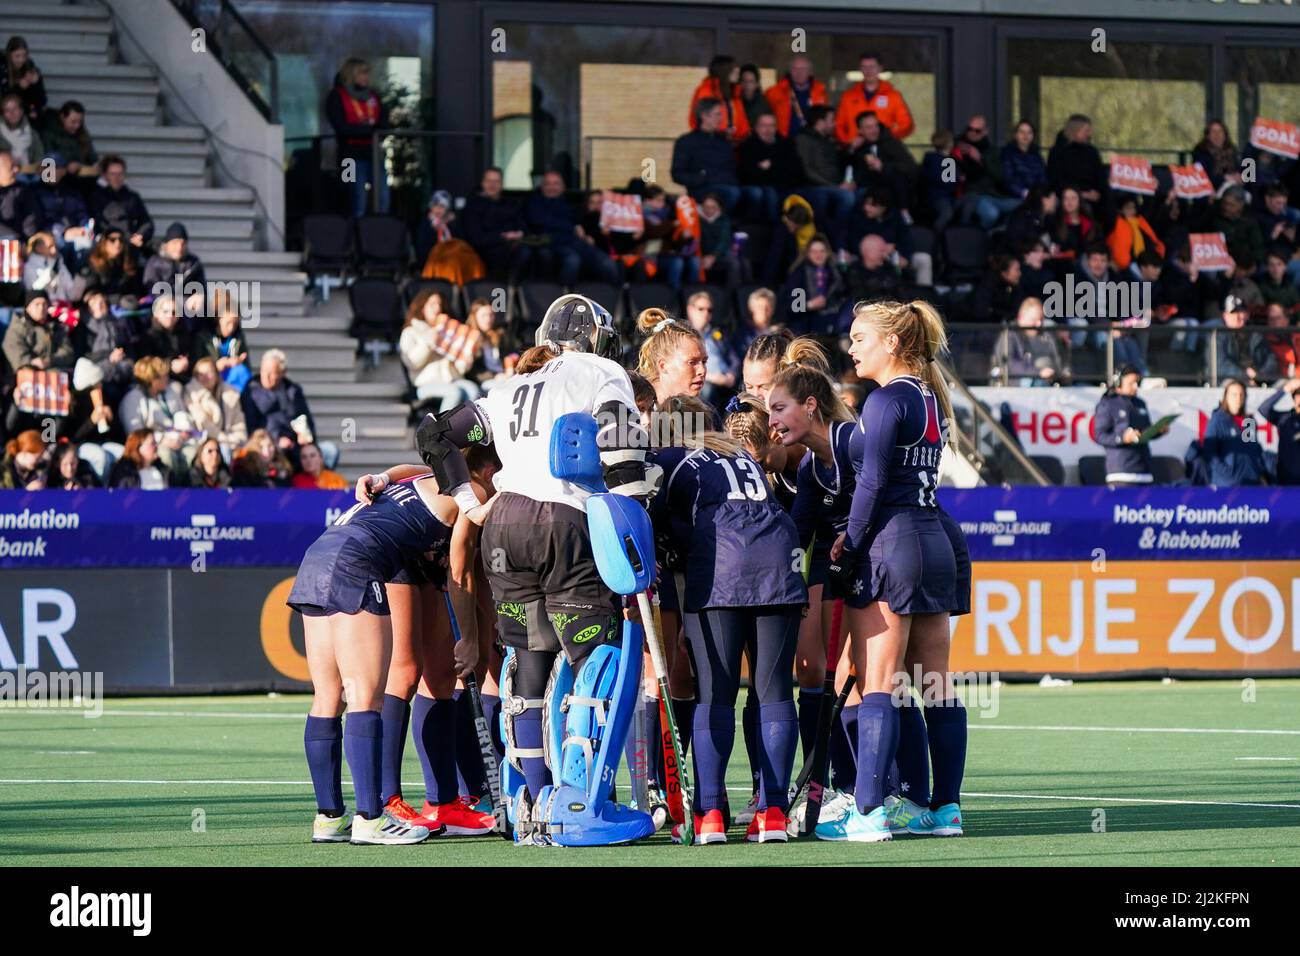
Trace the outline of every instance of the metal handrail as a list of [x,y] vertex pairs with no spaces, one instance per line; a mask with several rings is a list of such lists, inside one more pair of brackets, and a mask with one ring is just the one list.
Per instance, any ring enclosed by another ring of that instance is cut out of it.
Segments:
[[[278,122],[278,62],[273,52],[229,0],[211,0],[218,4],[219,10],[215,24],[203,24],[199,14],[199,0],[171,0],[173,7],[184,17],[191,27],[204,29],[208,35],[206,43],[208,49],[263,116],[270,122]],[[232,57],[223,52],[215,36],[226,17],[238,26],[269,65],[269,102],[258,93],[254,83],[245,76],[235,63]]]

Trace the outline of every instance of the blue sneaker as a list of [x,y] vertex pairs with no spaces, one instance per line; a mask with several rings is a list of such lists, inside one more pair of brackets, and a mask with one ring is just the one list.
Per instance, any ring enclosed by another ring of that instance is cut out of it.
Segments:
[[877,807],[868,814],[862,814],[854,804],[839,818],[828,821],[820,822],[814,831],[819,839],[833,841],[866,842],[870,843],[888,841],[892,839],[889,823],[888,812],[884,807]]
[[928,808],[922,805],[917,804],[905,797],[891,795],[885,798],[884,806],[886,810],[891,833],[898,834],[908,834],[908,825],[911,820],[927,812]]
[[950,837],[963,835],[961,812],[958,804],[948,803],[935,810],[926,810],[907,823],[907,832],[911,834]]

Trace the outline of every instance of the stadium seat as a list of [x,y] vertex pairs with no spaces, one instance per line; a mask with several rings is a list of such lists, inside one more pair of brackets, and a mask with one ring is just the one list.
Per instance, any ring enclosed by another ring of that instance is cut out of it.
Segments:
[[531,280],[519,284],[520,310],[520,324],[529,329],[535,329],[540,323],[551,303],[566,291],[559,283],[547,280]]
[[646,308],[661,308],[674,318],[682,318],[682,300],[678,291],[663,283],[647,282],[630,284],[628,290],[628,298],[633,320]]
[[721,286],[709,284],[690,283],[684,285],[682,294],[683,310],[687,301],[697,292],[703,291],[709,295],[713,308],[712,323],[714,327],[726,333],[730,333],[735,327],[735,315],[728,290]]
[[616,328],[622,329],[627,319],[627,310],[624,303],[623,290],[621,286],[597,280],[579,279],[574,288],[574,292],[588,297],[608,310],[614,319]]
[[1106,360],[1103,352],[1085,346],[1081,348],[1070,348],[1067,364],[1071,373],[1073,385],[1082,385],[1106,382]]
[[1102,486],[1106,484],[1106,469],[1104,456],[1084,456],[1079,459],[1078,465],[1081,484],[1087,486]]
[[503,306],[504,320],[508,327],[515,317],[516,307],[515,297],[510,287],[500,280],[482,279],[472,281],[461,287],[462,307],[463,314],[468,314],[470,304],[475,300],[483,299],[493,304],[494,308],[499,304]]
[[1156,483],[1168,485],[1185,482],[1187,478],[1184,461],[1180,458],[1172,456],[1153,456],[1151,470]]
[[353,317],[349,333],[358,340],[360,347],[368,350],[374,366],[378,365],[381,349],[377,343],[385,342],[394,347],[401,329],[403,318],[400,293],[396,284],[390,280],[379,278],[359,278],[348,288]]
[[914,252],[920,252],[934,255],[935,234],[929,227],[913,225],[911,230]]
[[446,280],[438,279],[421,279],[408,280],[402,287],[403,301],[407,307],[423,292],[427,290],[435,291],[441,296],[444,311],[456,318],[462,318],[466,316],[461,304],[459,290],[451,283]]
[[966,226],[953,226],[944,231],[942,241],[944,257],[944,278],[948,284],[975,283],[981,279],[987,268],[988,237],[980,228]]
[[1065,474],[1064,467],[1059,459],[1054,456],[1030,456],[1030,459],[1053,485],[1061,486],[1065,484]]
[[340,286],[344,284],[352,265],[352,233],[349,221],[341,215],[310,215],[304,217],[302,226],[304,239],[303,270],[307,273],[310,285],[318,287],[323,301],[328,301],[331,284]]
[[378,215],[361,217],[357,222],[358,252],[358,270],[361,275],[385,275],[399,277],[409,269],[411,253],[408,231],[404,223],[395,216]]

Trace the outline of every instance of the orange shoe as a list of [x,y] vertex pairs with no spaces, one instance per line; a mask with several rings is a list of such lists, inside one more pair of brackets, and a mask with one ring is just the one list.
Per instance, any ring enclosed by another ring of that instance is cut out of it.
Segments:
[[430,837],[442,834],[446,830],[441,824],[418,813],[399,795],[393,795],[385,805],[385,809],[407,826],[420,826],[428,829]]
[[[726,843],[726,830],[723,812],[719,809],[708,810],[705,814],[694,814],[695,845],[722,844]],[[673,827],[671,836],[674,843],[681,844],[680,823]]]
[[747,842],[765,843],[770,842],[788,842],[787,825],[787,817],[785,812],[775,807],[770,807],[764,810],[757,810],[745,836]]
[[445,827],[446,834],[457,836],[474,836],[491,834],[496,821],[492,814],[482,813],[467,806],[459,797],[454,801],[440,805],[434,805],[426,801],[421,811],[421,816]]

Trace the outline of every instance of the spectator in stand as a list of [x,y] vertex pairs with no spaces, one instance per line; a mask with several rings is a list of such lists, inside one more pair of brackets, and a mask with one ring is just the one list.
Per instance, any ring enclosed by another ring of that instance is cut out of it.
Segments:
[[825,235],[817,234],[812,238],[803,254],[795,263],[782,291],[783,322],[801,333],[831,337],[839,335],[839,317],[845,295],[843,280],[833,261],[832,245]]
[[[1109,256],[1106,247],[1098,243],[1088,246],[1078,260],[1075,271],[1075,287],[1074,302],[1063,296],[1064,315],[1069,325],[1077,328],[1100,324],[1108,319],[1127,318],[1107,315],[1107,305],[1111,298],[1108,293],[1109,284],[1116,280],[1109,267]],[[1099,351],[1105,347],[1106,332],[1095,330],[1091,332],[1081,331],[1071,333],[1070,340],[1074,348],[1090,347]],[[1058,317],[1049,301],[1048,308],[1050,317]],[[1083,308],[1083,314],[1078,314],[1080,304]],[[1093,286],[1091,290],[1085,291],[1086,286]]]
[[735,392],[739,378],[741,358],[721,330],[712,325],[714,308],[712,297],[708,292],[701,290],[690,296],[686,304],[686,315],[689,324],[703,341],[707,358],[707,368],[704,385],[700,393],[702,399],[720,410]]
[[1246,386],[1238,379],[1229,379],[1224,386],[1220,405],[1212,414],[1206,426],[1203,438],[1199,441],[1193,440],[1185,458],[1194,483],[1219,487],[1254,486],[1266,483],[1267,471],[1261,442],[1257,433],[1258,423],[1246,408]]
[[99,173],[100,158],[94,148],[92,139],[85,125],[85,110],[81,103],[75,100],[68,100],[61,106],[58,116],[58,123],[45,129],[44,144],[49,153],[59,153],[66,161],[66,169],[74,184],[85,195],[93,185]]
[[[1167,270],[1161,256],[1152,249],[1145,249],[1134,261],[1134,267],[1140,280],[1150,287],[1151,315],[1150,329],[1166,329],[1171,326],[1181,328],[1171,334],[1155,337],[1156,351],[1196,351],[1196,335],[1183,329],[1195,329],[1199,323],[1197,316],[1197,298],[1191,284],[1180,280],[1185,278],[1175,266]],[[1151,338],[1151,331],[1142,334],[1143,338]]]
[[850,248],[859,249],[863,237],[869,235],[880,235],[888,245],[888,254],[899,269],[912,267],[918,285],[929,286],[932,282],[932,261],[929,253],[917,253],[914,249],[911,227],[902,214],[891,206],[892,194],[886,190],[878,188],[867,190],[860,210],[855,211],[848,230]]
[[0,148],[0,238],[16,238],[23,242],[40,230],[40,211],[33,190],[17,181],[16,175],[17,171],[12,154],[6,149]]
[[1258,314],[1262,314],[1264,303],[1263,295],[1252,277],[1255,266],[1248,253],[1244,251],[1233,257],[1233,266],[1221,271],[1204,272],[1199,276],[1198,291],[1203,302],[1221,303],[1230,295],[1241,299],[1249,309]]
[[[389,128],[387,112],[377,92],[371,88],[371,65],[363,58],[351,56],[345,60],[336,76],[334,85],[325,100],[325,114],[335,134],[339,166],[347,172],[346,163],[351,162],[354,179],[350,179],[351,214],[354,219],[365,215],[367,207],[367,193],[375,184],[373,161],[373,142],[376,130]],[[387,173],[381,169],[378,178],[378,191],[373,200],[373,210],[376,215],[388,212]]]
[[982,323],[995,323],[1007,321],[1017,315],[1023,294],[1020,289],[1021,267],[1019,259],[1009,255],[999,255],[992,258],[992,267],[971,295],[971,320]]
[[467,376],[485,394],[495,388],[507,383],[514,373],[518,355],[511,337],[488,300],[480,298],[471,303],[467,319],[483,338]]
[[84,293],[85,281],[81,276],[74,277],[69,270],[65,261],[59,254],[54,236],[48,232],[38,232],[29,238],[26,244],[27,258],[23,266],[23,285],[26,290],[46,290],[52,303],[74,303],[80,301]]
[[1263,385],[1280,377],[1277,357],[1269,347],[1266,335],[1246,328],[1249,316],[1249,305],[1239,297],[1230,294],[1225,300],[1220,319],[1207,321],[1204,325],[1219,330],[1216,334],[1206,335],[1206,379],[1210,384],[1230,378],[1238,379],[1250,386]]
[[223,457],[230,461],[234,451],[247,440],[248,432],[239,391],[222,381],[215,362],[208,356],[195,362],[193,379],[184,390],[184,403],[194,430],[201,432],[204,439],[215,439],[220,444]]
[[11,92],[0,99],[0,147],[9,150],[19,171],[20,177],[30,184],[39,180],[40,164],[46,155],[45,146],[39,133],[25,115],[21,95]]
[[450,225],[457,218],[452,209],[453,202],[450,193],[444,190],[437,190],[432,195],[427,213],[417,228],[415,247],[421,277],[443,279],[458,286],[483,278],[487,271],[484,261],[467,241],[453,236]]
[[1132,193],[1124,193],[1118,200],[1115,224],[1106,240],[1114,268],[1120,272],[1128,272],[1135,259],[1150,248],[1162,258],[1165,254],[1165,248],[1148,221],[1139,211],[1139,201]]
[[136,349],[143,356],[155,356],[165,360],[169,368],[169,373],[180,382],[187,382],[190,377],[192,360],[195,353],[194,340],[179,314],[175,300],[169,295],[163,295],[154,299],[151,308],[150,328],[141,336]]
[[[1265,189],[1262,202],[1255,204],[1259,207],[1254,212],[1262,235],[1267,246],[1285,248],[1288,258],[1296,250],[1296,239],[1297,217],[1300,217],[1300,211],[1290,209],[1287,204],[1289,195],[1287,187],[1279,183],[1274,183]],[[1296,270],[1300,272],[1300,262],[1297,261]],[[1292,281],[1297,277],[1293,273]]]
[[881,78],[881,60],[874,51],[863,52],[860,58],[860,68],[863,79],[844,91],[839,100],[835,123],[835,133],[839,141],[846,146],[851,144],[857,132],[857,117],[864,111],[874,112],[885,127],[900,141],[905,140],[914,130],[913,118],[902,94],[887,81]]
[[1233,142],[1224,123],[1216,118],[1207,123],[1201,139],[1193,149],[1192,161],[1202,166],[1217,191],[1225,181],[1239,185],[1242,181],[1241,154]]
[[1270,246],[1266,259],[1266,276],[1257,283],[1265,304],[1280,304],[1288,314],[1294,315],[1300,308],[1300,291],[1287,273],[1291,254],[1285,246]]
[[73,491],[101,487],[101,483],[90,464],[81,458],[78,453],[78,445],[71,443],[66,443],[55,446],[50,461],[44,487],[48,490],[58,490]]
[[691,131],[679,137],[674,144],[671,167],[672,179],[688,190],[691,196],[697,200],[707,192],[717,193],[729,213],[733,212],[743,197],[751,210],[760,215],[763,202],[762,191],[755,187],[742,187],[737,176],[734,150],[724,127],[726,116],[722,100],[705,96],[694,103],[694,113],[697,120]]
[[977,114],[971,117],[965,130],[954,148],[964,185],[961,207],[963,224],[975,220],[984,231],[989,231],[1021,204],[1023,196],[1009,194],[1004,182],[999,156],[990,137],[987,119],[983,115]]
[[621,282],[617,265],[612,258],[585,241],[580,234],[575,212],[565,195],[565,182],[558,171],[548,170],[543,175],[539,189],[532,194],[525,207],[525,217],[530,233],[549,240],[537,248],[538,263],[544,272],[555,276],[561,285],[571,289],[582,274],[613,284]]
[[197,361],[206,358],[212,360],[222,380],[239,394],[251,379],[252,373],[248,361],[249,348],[242,327],[240,315],[233,302],[226,300],[220,304],[215,322],[206,323],[206,328],[194,337],[192,353]]
[[1021,270],[1020,289],[1025,295],[1041,299],[1047,294],[1047,283],[1055,281],[1055,274],[1046,266],[1047,256],[1046,246],[1042,240],[1036,237],[1024,240],[1020,247],[1020,256]]
[[861,240],[858,247],[859,258],[851,264],[847,274],[848,295],[843,305],[840,320],[841,327],[847,327],[852,321],[852,310],[855,303],[862,301],[898,300],[902,297],[900,272],[890,261],[890,246],[879,234],[867,234]]
[[324,467],[324,459],[320,450],[314,443],[307,443],[300,448],[299,459],[299,471],[292,477],[292,486],[301,489],[343,490],[352,488],[351,483],[335,472]]
[[257,378],[251,381],[241,394],[241,401],[250,433],[265,429],[278,448],[292,453],[301,442],[314,441],[320,446],[328,461],[337,456],[337,452],[318,441],[317,429],[301,387],[286,376],[287,358],[281,350],[272,348],[263,353]]
[[1022,299],[1016,311],[1014,327],[1006,328],[1000,333],[992,355],[991,378],[1002,381],[1004,385],[1023,387],[1045,387],[1060,383],[1065,376],[1059,348],[1052,333],[1042,331],[1044,323],[1043,302],[1035,296]]
[[232,479],[224,459],[221,444],[214,438],[208,438],[200,443],[189,473],[188,487],[193,489],[224,490],[231,488]]
[[[1258,412],[1266,421],[1278,430],[1275,484],[1283,486],[1300,486],[1300,396],[1300,378],[1292,377],[1283,383],[1260,404]],[[1290,397],[1291,407],[1286,410],[1278,410],[1278,406],[1284,394]]]
[[815,219],[811,206],[806,199],[795,193],[784,198],[782,206],[781,227],[777,230],[770,245],[762,279],[768,286],[776,286],[783,283],[795,259],[801,256],[807,244],[816,233]]
[[706,281],[719,281],[729,289],[739,284],[742,279],[740,260],[733,253],[733,232],[730,219],[723,210],[720,198],[715,194],[709,193],[702,197],[698,209],[701,234],[699,266],[706,276]]
[[782,137],[793,138],[806,124],[806,118],[809,108],[816,105],[829,105],[825,85],[813,76],[812,61],[807,56],[797,55],[791,61],[787,73],[765,93],[776,119],[777,129]]
[[692,282],[698,279],[698,260],[685,247],[686,237],[679,234],[674,206],[670,204],[664,190],[655,184],[645,187],[642,203],[643,227],[641,232],[632,236],[635,243],[635,255],[640,257],[640,267],[649,279],[658,276],[675,289],[680,288],[683,272],[688,271]]
[[206,277],[204,268],[198,257],[188,251],[188,232],[181,222],[173,222],[168,227],[155,253],[146,262],[143,274],[143,285],[146,293],[154,296],[173,295],[179,291],[184,298],[186,315],[207,315]]
[[753,130],[759,117],[773,115],[771,107],[761,87],[759,68],[753,64],[746,64],[740,68],[740,100],[749,131]]
[[125,297],[136,298],[142,291],[141,273],[135,258],[128,250],[124,231],[117,227],[108,227],[91,250],[81,271],[87,289],[99,291],[105,295],[110,305],[119,305]]
[[1188,210],[1186,201],[1180,200],[1173,190],[1169,190],[1157,205],[1151,217],[1151,223],[1157,235],[1168,250],[1176,250],[1187,245],[1191,229],[1188,220]]
[[72,178],[68,176],[66,161],[61,153],[48,153],[47,158],[53,178],[39,177],[33,192],[38,210],[38,216],[45,229],[53,234],[57,247],[72,271],[79,271],[85,255],[90,249],[93,238],[88,227],[89,213],[82,193]]
[[187,410],[181,384],[171,379],[166,361],[155,355],[137,360],[133,369],[137,385],[125,394],[119,407],[118,416],[124,429],[132,433],[141,428],[151,429],[158,444],[158,452],[170,470],[184,473],[197,447],[197,435]]
[[856,186],[845,178],[845,166],[839,145],[834,138],[835,119],[827,106],[813,106],[807,113],[808,123],[794,140],[804,174],[806,184],[797,191],[811,206],[816,220],[830,238],[835,249],[845,249],[845,229],[855,203]]
[[911,208],[920,170],[909,150],[882,125],[874,112],[866,111],[857,117],[857,132],[849,148],[849,160],[853,173],[853,179],[860,192],[881,185],[893,193],[895,207],[904,210]]
[[920,183],[922,204],[933,218],[932,227],[935,233],[941,233],[949,224],[956,213],[958,200],[962,187],[960,167],[954,154],[955,140],[951,130],[943,129],[935,132],[931,138],[932,149],[924,154],[920,172]]
[[20,432],[6,444],[4,457],[0,464],[0,489],[37,491],[46,488],[47,463],[46,456],[47,450],[39,430],[28,429]]
[[[1157,285],[1152,292],[1153,308],[1174,318],[1192,320],[1186,323],[1189,330],[1181,339],[1187,351],[1198,351],[1199,336],[1190,330],[1194,324],[1198,326],[1203,318],[1201,297],[1198,288],[1199,272],[1191,262],[1189,249],[1185,246],[1175,248],[1174,254],[1166,260]],[[1180,338],[1175,334],[1175,348]]]
[[113,316],[104,293],[98,290],[93,290],[85,296],[79,322],[72,332],[72,340],[75,354],[96,364],[100,369],[106,402],[115,408],[134,381],[134,353],[133,338],[126,322]]
[[154,235],[154,225],[143,199],[126,184],[127,169],[125,160],[121,156],[112,155],[103,158],[103,177],[105,185],[96,187],[91,196],[90,211],[98,231],[105,232],[111,228],[121,229],[137,256],[147,247]]
[[23,37],[15,35],[8,40],[5,51],[5,68],[0,71],[0,95],[14,94],[19,96],[22,110],[27,120],[35,126],[44,125],[48,99],[44,86],[42,74],[30,56],[29,49]]
[[1012,214],[1008,222],[1004,240],[1011,248],[1024,247],[1025,242],[1038,241],[1047,249],[1052,241],[1049,222],[1058,209],[1058,197],[1044,182],[1031,187],[1023,203]]
[[1083,114],[1072,114],[1049,152],[1047,167],[1048,181],[1059,193],[1067,186],[1075,188],[1083,200],[1092,204],[1100,203],[1108,188],[1108,178],[1099,151],[1091,144],[1092,130],[1091,120]]
[[284,488],[292,486],[293,467],[282,447],[278,447],[271,434],[266,429],[256,429],[243,447],[236,453],[232,467],[232,487]]
[[1095,222],[1083,212],[1081,192],[1073,187],[1067,186],[1060,191],[1057,211],[1046,218],[1047,231],[1052,244],[1050,252],[1053,258],[1072,261],[1079,257],[1097,239]]
[[47,293],[41,289],[27,292],[24,308],[12,316],[3,338],[3,353],[13,371],[26,367],[41,369],[59,369],[70,370],[75,363],[76,356],[67,326],[51,317],[49,311],[50,302]]
[[747,296],[745,303],[745,316],[739,324],[733,340],[736,353],[743,356],[755,339],[774,330],[776,314],[776,295],[772,290],[764,287],[756,289]]
[[[439,341],[438,325],[449,320],[440,293],[433,289],[425,289],[410,303],[399,339],[399,354],[416,394],[416,400],[422,403],[438,400],[438,411],[446,411],[480,396],[480,388],[466,376],[473,363],[473,356],[466,356],[453,360],[435,347]],[[486,300],[476,300],[470,307],[471,316],[480,305],[488,304]]]
[[713,58],[708,69],[708,76],[700,82],[693,93],[688,116],[688,127],[694,131],[701,126],[702,117],[699,107],[704,100],[715,100],[722,111],[715,129],[724,134],[733,142],[739,142],[749,135],[750,128],[740,83],[740,69],[732,56],[718,55]]
[[[1152,484],[1150,443],[1141,441],[1141,434],[1152,425],[1146,402],[1138,395],[1142,374],[1135,366],[1120,367],[1116,380],[1118,384],[1108,389],[1098,404],[1094,413],[1094,439],[1105,451],[1106,481],[1111,488]],[[1160,433],[1167,433],[1168,425]]]
[[1034,187],[1047,185],[1047,170],[1036,143],[1037,133],[1033,124],[1028,119],[1021,119],[1017,124],[1011,140],[1004,144],[999,154],[1005,189],[1009,194],[1022,200],[1027,198]]
[[755,121],[753,134],[740,144],[738,151],[738,180],[744,186],[759,190],[759,207],[764,221],[776,222],[780,214],[781,199],[803,183],[804,175],[797,151],[792,141],[778,133],[776,117],[767,113]]
[[1263,261],[1265,254],[1265,240],[1258,221],[1254,216],[1245,215],[1246,197],[1243,187],[1231,186],[1224,191],[1217,203],[1207,232],[1223,232],[1229,253],[1236,259],[1247,257],[1254,263]]
[[158,443],[153,430],[149,428],[137,428],[128,435],[122,457],[115,462],[109,475],[108,486],[114,489],[122,488],[146,490],[163,490],[173,485],[172,472],[160,455]]
[[488,167],[481,178],[479,194],[468,198],[461,217],[466,238],[486,264],[490,275],[515,283],[528,268],[532,257],[531,249],[521,243],[525,227],[523,216],[517,204],[503,195],[503,171],[497,167]]
[[1300,332],[1291,332],[1289,327],[1294,324],[1294,320],[1281,305],[1275,303],[1266,306],[1266,325],[1269,331],[1265,333],[1266,341],[1276,357],[1279,378],[1289,378],[1296,374],[1297,365],[1300,365]]

